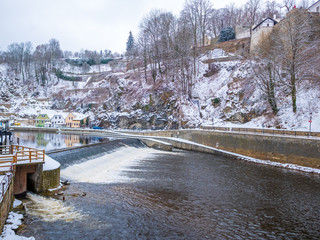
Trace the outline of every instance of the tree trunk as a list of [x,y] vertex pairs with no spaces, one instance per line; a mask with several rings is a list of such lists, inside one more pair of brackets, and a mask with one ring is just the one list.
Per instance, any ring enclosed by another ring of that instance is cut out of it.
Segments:
[[297,110],[296,97],[296,79],[295,75],[291,75],[291,89],[292,105],[293,111],[295,114]]

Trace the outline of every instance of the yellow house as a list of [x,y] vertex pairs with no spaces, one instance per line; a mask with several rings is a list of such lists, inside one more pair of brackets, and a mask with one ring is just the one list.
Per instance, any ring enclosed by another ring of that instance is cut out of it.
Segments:
[[79,114],[77,114],[75,120],[74,118],[74,122],[73,122],[75,127],[88,127],[89,123],[89,117],[85,115]]
[[75,127],[73,123],[74,123],[73,121],[76,117],[76,115],[74,113],[70,112],[67,116],[66,121],[65,119],[66,127]]
[[89,117],[79,113],[74,113],[70,112],[67,117],[66,120],[66,127],[75,128],[85,127],[89,125]]

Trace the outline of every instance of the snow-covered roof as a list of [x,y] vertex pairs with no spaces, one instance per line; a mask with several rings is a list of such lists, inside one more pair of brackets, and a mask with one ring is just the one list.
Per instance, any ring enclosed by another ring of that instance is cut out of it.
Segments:
[[80,121],[88,117],[88,115],[86,115],[79,113],[72,113],[75,115],[75,119],[73,120],[78,121]]
[[68,112],[58,112],[53,116],[62,116],[65,120],[69,114]]
[[67,112],[52,110],[41,110],[39,113],[39,115],[44,114],[49,115],[47,116],[51,119],[55,116],[63,116],[61,117],[66,118],[68,114]]

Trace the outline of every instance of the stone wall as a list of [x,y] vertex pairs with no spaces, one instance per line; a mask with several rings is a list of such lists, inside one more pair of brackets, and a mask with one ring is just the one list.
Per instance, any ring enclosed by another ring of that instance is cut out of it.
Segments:
[[13,181],[14,183],[13,177],[12,179],[5,194],[1,203],[0,204],[0,233],[1,233],[4,226],[9,213],[11,209],[12,204],[14,199],[13,190]]

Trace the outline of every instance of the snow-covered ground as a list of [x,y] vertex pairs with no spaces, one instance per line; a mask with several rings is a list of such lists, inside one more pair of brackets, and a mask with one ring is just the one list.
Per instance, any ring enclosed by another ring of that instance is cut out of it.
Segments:
[[[16,212],[11,211],[7,219],[6,224],[3,229],[3,231],[0,237],[0,239],[7,240],[34,240],[34,237],[29,237],[29,238],[17,235],[16,234],[14,230],[18,229],[18,228],[22,223],[23,215]],[[22,204],[23,203],[19,200],[15,199],[14,203],[13,204],[13,208],[15,208]]]

